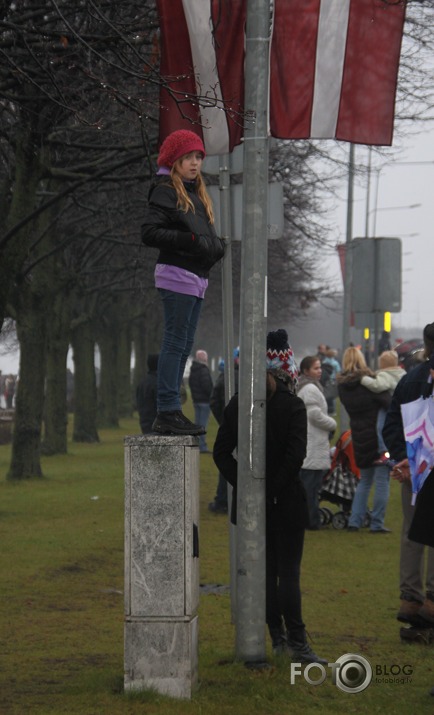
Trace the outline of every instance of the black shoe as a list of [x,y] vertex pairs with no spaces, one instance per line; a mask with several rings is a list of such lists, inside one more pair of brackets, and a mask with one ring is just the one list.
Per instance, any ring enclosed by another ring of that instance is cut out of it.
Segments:
[[204,432],[202,427],[191,422],[185,417],[181,411],[168,411],[166,412],[159,412],[153,423],[152,428],[153,431],[161,434],[186,435],[198,436]]
[[300,642],[288,640],[288,646],[289,654],[293,662],[304,663],[311,663],[328,664],[328,660],[320,657],[314,652],[307,642]]
[[359,531],[359,528],[354,526],[348,526],[347,529],[347,531],[351,532],[355,532]]
[[[180,418],[184,423],[190,427],[193,426],[196,430],[197,428],[197,434],[206,434],[206,429],[201,425],[199,425],[190,421],[184,414],[181,410],[177,411],[177,412]],[[168,413],[164,413],[162,414],[166,414]]]
[[208,510],[214,513],[219,514],[227,514],[228,512],[228,507],[226,503],[226,505],[220,504],[214,501],[208,504]]

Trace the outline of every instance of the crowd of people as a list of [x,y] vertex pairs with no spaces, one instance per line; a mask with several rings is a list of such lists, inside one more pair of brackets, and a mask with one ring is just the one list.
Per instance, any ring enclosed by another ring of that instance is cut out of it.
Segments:
[[[355,460],[360,472],[347,528],[349,532],[357,532],[365,525],[368,512],[370,534],[390,534],[385,522],[391,477],[401,482],[403,515],[400,560],[400,605],[397,615],[398,620],[415,628],[434,627],[434,552],[426,534],[432,527],[425,524],[421,543],[411,540],[409,533],[414,513],[411,480],[400,406],[430,392],[434,370],[434,324],[426,326],[424,333],[425,360],[415,364],[408,373],[398,365],[398,354],[387,348],[379,357],[379,369],[375,372],[368,367],[363,353],[358,347],[350,346],[344,351],[341,365],[335,350],[320,344],[315,354],[303,356],[298,369],[284,330],[269,333],[267,347],[267,418],[266,465],[267,490],[266,573],[266,618],[274,653],[288,652],[301,662],[325,662],[308,644],[301,610],[300,573],[305,530],[321,530],[320,499],[321,486],[331,464],[331,443],[337,428],[335,409],[337,397],[348,413]],[[234,351],[235,395],[227,405],[225,400],[224,361],[219,360],[217,378],[213,380],[207,353],[204,349],[197,350],[191,363],[188,383],[195,414],[195,423],[203,427],[203,433],[198,434],[200,453],[210,453],[206,439],[206,430],[210,414],[214,416],[219,426],[212,456],[218,469],[216,494],[208,509],[215,514],[228,514],[228,484],[234,489],[231,519],[236,524],[237,463],[233,453],[237,445],[238,423],[238,380],[239,348]],[[149,372],[146,380],[138,387],[137,400],[143,434],[151,433],[158,413],[157,398],[158,355],[150,355],[148,359]],[[183,380],[180,404],[187,398]],[[372,509],[368,508],[372,489],[373,495]]]
[[[399,368],[397,352],[391,349],[390,334],[384,330],[379,343],[379,371],[371,370],[361,349],[350,344],[343,353],[341,366],[337,350],[321,343],[314,354],[304,356],[298,369],[285,329],[268,333],[266,351],[266,451],[265,460],[266,494],[266,621],[275,653],[287,653],[300,663],[328,663],[308,645],[302,614],[300,575],[305,529],[320,530],[319,499],[321,485],[330,468],[330,441],[338,427],[335,416],[337,398],[348,413],[354,454],[359,476],[347,529],[355,533],[365,526],[371,492],[374,486],[373,503],[368,523],[371,534],[390,534],[385,522],[391,477],[401,482],[403,515],[400,570],[401,603],[397,618],[412,625],[434,625],[434,532],[432,510],[434,495],[434,411],[432,398],[422,408],[431,410],[424,421],[412,422],[414,438],[408,437],[403,415],[405,406],[432,396],[434,369],[434,323],[426,325],[423,336],[425,349],[422,364],[411,362],[411,373]],[[210,271],[224,256],[225,244],[216,234],[212,204],[200,171],[206,149],[196,133],[178,129],[162,142],[158,158],[158,173],[150,189],[148,206],[142,228],[143,243],[159,250],[155,271],[155,285],[163,301],[164,329],[160,355],[149,355],[147,380],[138,387],[137,401],[143,433],[198,436],[200,453],[209,453],[206,432],[211,411],[219,425],[212,456],[219,471],[216,495],[209,508],[213,513],[228,513],[227,483],[233,488],[231,520],[236,525],[237,509],[237,485],[238,393],[225,404],[224,365],[220,363],[220,373],[214,385],[205,349],[197,350],[190,369],[189,384],[196,422],[192,422],[182,413],[184,372],[193,344]],[[425,583],[423,577],[424,549],[428,548],[428,566]],[[414,490],[415,477],[420,489]]]

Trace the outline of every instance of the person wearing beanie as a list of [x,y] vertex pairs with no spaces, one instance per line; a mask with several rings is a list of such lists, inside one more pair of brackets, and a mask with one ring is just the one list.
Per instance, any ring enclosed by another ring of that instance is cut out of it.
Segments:
[[[192,361],[189,378],[189,385],[195,413],[195,422],[206,430],[210,413],[210,402],[213,386],[213,382],[208,365],[208,353],[204,350],[196,350],[195,359]],[[199,449],[201,453],[209,453],[205,434],[199,436]]]
[[224,256],[224,242],[216,235],[212,204],[201,174],[201,167],[205,152],[202,140],[196,133],[188,130],[178,130],[171,133],[162,143],[158,157],[158,173],[149,190],[148,204],[141,230],[142,241],[145,245],[159,250],[154,274],[156,287],[162,299],[164,319],[164,329],[158,367],[157,390],[157,415],[153,425],[153,431],[162,434],[182,434],[200,435],[204,433],[203,427],[188,420],[181,411],[180,389],[186,362],[191,351],[211,268]]
[[[296,394],[298,370],[286,331],[282,329],[268,333],[266,350],[267,382],[265,479],[266,477],[266,621],[271,639],[274,655],[288,655],[296,662],[324,664],[328,662],[317,655],[308,644],[302,614],[300,582],[300,571],[305,531],[308,521],[306,493],[299,477],[300,469],[306,454],[307,430],[306,409],[303,402]],[[233,454],[238,442],[238,394],[234,394],[224,410],[222,422],[219,427],[213,451],[214,460],[220,472],[233,489],[231,520],[236,525],[237,462]]]
[[[401,405],[414,401],[421,397],[428,398],[432,395],[434,371],[434,322],[426,325],[423,332],[424,352],[424,361],[402,377],[394,391],[383,429],[383,438],[391,458],[397,462],[391,472],[391,477],[401,483],[401,499],[403,518],[401,533],[399,582],[400,582],[400,607],[396,616],[399,621],[410,625],[411,629],[401,629],[401,637],[409,636],[416,629],[432,628],[434,624],[434,548],[412,540],[409,533],[415,511],[412,501],[412,488],[401,409]],[[434,504],[432,504],[429,528],[432,529]],[[424,498],[423,488],[418,497],[418,501]]]

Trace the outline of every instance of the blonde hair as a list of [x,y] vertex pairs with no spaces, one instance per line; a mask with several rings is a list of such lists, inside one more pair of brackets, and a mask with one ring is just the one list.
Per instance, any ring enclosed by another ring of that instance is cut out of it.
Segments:
[[342,363],[342,367],[344,372],[352,372],[359,371],[370,372],[368,368],[364,357],[361,351],[357,348],[353,347],[348,347],[345,351],[343,355]]
[[379,367],[383,369],[388,368],[397,367],[399,358],[397,352],[393,350],[388,351],[384,351],[379,357]]
[[[177,170],[177,164],[184,158],[182,157],[173,164],[170,174],[177,196],[177,208],[186,213],[190,210],[195,213],[194,205],[188,194],[181,176]],[[202,175],[199,172],[196,178],[196,189],[198,197],[204,205],[207,216],[210,224],[214,224],[214,216],[212,203],[206,188]]]

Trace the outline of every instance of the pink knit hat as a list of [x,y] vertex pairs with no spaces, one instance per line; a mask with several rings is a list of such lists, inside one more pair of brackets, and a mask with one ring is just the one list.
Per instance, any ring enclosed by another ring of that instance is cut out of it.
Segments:
[[205,151],[203,143],[200,137],[194,132],[187,130],[176,130],[166,137],[161,146],[157,161],[159,167],[167,167],[171,169],[176,160],[184,155],[194,151],[200,151],[205,158]]

